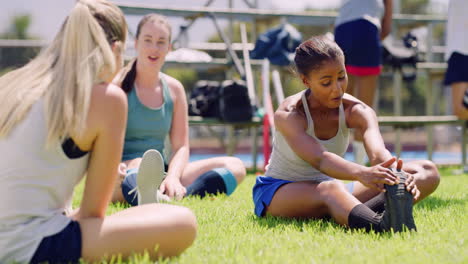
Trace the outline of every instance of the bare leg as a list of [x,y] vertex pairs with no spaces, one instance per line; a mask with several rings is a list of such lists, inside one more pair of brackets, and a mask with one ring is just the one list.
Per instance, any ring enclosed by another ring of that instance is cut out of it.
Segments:
[[232,172],[237,181],[237,185],[241,183],[245,177],[246,173],[245,167],[243,163],[240,159],[233,157],[229,157],[219,157],[207,159],[202,160],[189,163],[184,170],[181,178],[181,182],[183,186],[187,186],[191,184],[200,176],[204,173],[210,170],[217,168],[225,168]]
[[451,84],[452,90],[452,100],[453,110],[454,114],[458,116],[459,118],[464,120],[468,120],[468,110],[463,106],[462,102],[464,95],[465,92],[468,88],[468,82],[459,82]]
[[[196,179],[204,173],[210,170],[217,168],[225,168],[231,171],[236,179],[238,185],[241,183],[245,177],[246,173],[245,167],[243,163],[240,159],[233,157],[218,157],[214,158],[206,159],[189,163],[184,170],[182,175],[181,180],[182,185],[186,187],[193,183]],[[122,193],[122,189],[120,185],[123,179],[122,178],[115,189],[112,198],[112,202],[124,202],[125,199]],[[125,162],[129,168],[134,168],[138,167],[141,162],[141,158],[137,158],[137,159],[126,161]]]
[[[85,261],[98,261],[106,256],[108,257],[119,254],[126,258],[135,253],[142,253],[147,250],[153,260],[159,257],[169,257],[178,255],[191,245],[195,238],[197,226],[194,214],[188,209],[183,207],[163,204],[148,204],[124,210],[103,219],[99,218],[93,218],[83,219],[79,221],[82,234],[82,256]],[[157,252],[154,250],[157,246]]]
[[[420,201],[435,191],[440,181],[440,175],[436,166],[433,162],[426,160],[422,160],[418,161],[413,161],[404,163],[402,168],[405,172],[410,173],[415,177],[416,185],[420,191],[421,195],[415,203]],[[353,195],[363,203],[369,200],[378,194],[378,192],[363,185],[359,182],[356,182],[354,188]]]
[[[122,192],[121,184],[124,179],[126,175],[119,171],[119,177],[118,178],[112,195],[111,202],[124,202],[126,201]],[[141,162],[142,158],[134,158],[136,159],[124,161],[123,164],[125,164],[126,168],[127,169],[138,168]],[[119,165],[119,170],[120,170],[121,165]]]
[[120,180],[119,179],[116,185],[112,194],[111,202],[125,202],[125,199],[122,192],[122,188],[121,185],[122,181]]
[[374,105],[374,100],[377,83],[378,77],[378,75],[368,75],[364,76],[357,76],[356,79],[356,86],[355,84],[357,98],[372,108]]
[[418,202],[422,200],[428,196],[435,191],[438,186],[440,182],[440,175],[436,166],[432,161],[426,160],[419,160],[421,161],[408,162],[404,164],[402,169],[408,173],[412,174],[416,180],[416,185],[421,192],[420,196],[416,202]]
[[[357,76],[349,74],[351,80],[352,78],[354,85],[354,96],[360,100],[368,106],[372,108],[374,105],[374,100],[377,83],[378,75]],[[362,142],[362,135],[355,133],[354,136],[354,140]]]
[[124,162],[127,166],[127,169],[137,168],[139,167],[142,160],[142,158],[140,157],[138,158],[137,158],[130,160],[123,161],[123,164]]
[[288,183],[278,189],[267,209],[266,213],[275,216],[294,218],[321,218],[330,214],[338,224],[344,225],[348,225],[348,217],[351,210],[360,203],[353,195],[349,193],[341,181],[334,180],[320,183],[306,182],[308,181]]

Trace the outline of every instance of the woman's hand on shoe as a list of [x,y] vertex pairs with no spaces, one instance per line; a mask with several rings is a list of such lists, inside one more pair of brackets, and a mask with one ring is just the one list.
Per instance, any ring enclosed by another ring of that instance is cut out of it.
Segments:
[[404,172],[406,173],[407,179],[405,183],[407,191],[411,193],[413,195],[414,199],[415,200],[417,200],[419,198],[420,194],[420,192],[416,185],[414,176],[412,174]]
[[174,197],[178,200],[182,199],[185,196],[186,192],[186,188],[181,184],[179,179],[174,178],[170,178],[168,177],[161,183],[160,190],[163,193],[167,195],[171,198],[175,198]]
[[380,164],[375,165],[371,167],[365,167],[362,173],[358,173],[358,181],[367,187],[383,192],[384,190],[384,184],[391,185],[398,184],[398,179],[389,168],[396,160],[394,157]]
[[397,166],[397,170],[401,170],[405,174],[407,178],[405,182],[405,184],[407,191],[411,193],[413,196],[415,201],[416,200],[420,197],[420,192],[416,185],[415,178],[412,173],[408,173],[402,170],[403,165],[403,161],[402,160],[398,160]]

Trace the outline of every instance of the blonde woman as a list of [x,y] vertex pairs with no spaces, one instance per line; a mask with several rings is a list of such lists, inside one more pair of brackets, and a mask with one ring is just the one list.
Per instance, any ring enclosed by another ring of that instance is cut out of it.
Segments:
[[[119,254],[125,258],[134,253],[148,252],[153,257],[178,255],[194,241],[196,230],[196,221],[192,212],[183,207],[155,204],[125,210],[109,216],[105,215],[116,177],[116,169],[121,155],[127,114],[127,103],[125,93],[119,88],[109,83],[122,64],[122,54],[127,28],[124,16],[116,6],[105,0],[82,0],[77,2],[52,43],[36,58],[25,66],[0,77],[0,176],[0,263],[76,262],[81,258],[86,261],[96,261],[108,256]],[[87,173],[81,207],[73,212],[65,212],[75,186]]]
[[[157,14],[148,14],[142,18],[137,27],[135,45],[137,56],[120,75],[118,83],[127,94],[128,100],[128,117],[122,161],[126,164],[128,170],[120,188],[116,188],[113,201],[126,201],[133,205],[156,202],[161,199],[175,198],[179,199],[188,195],[194,195],[203,196],[207,193],[211,194],[222,193],[231,194],[242,181],[246,174],[244,165],[240,159],[232,157],[218,157],[189,163],[189,147],[187,98],[182,84],[177,80],[161,72],[166,56],[171,48],[171,28],[166,18]],[[160,153],[165,153],[165,141],[167,137],[170,142],[172,155],[164,157]]]

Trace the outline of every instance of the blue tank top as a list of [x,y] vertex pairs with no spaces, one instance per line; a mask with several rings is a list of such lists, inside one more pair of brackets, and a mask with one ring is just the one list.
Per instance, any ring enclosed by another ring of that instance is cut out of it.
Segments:
[[[163,90],[163,103],[160,107],[155,109],[147,107],[141,103],[137,95],[135,85],[128,95],[128,115],[123,154],[122,160],[124,161],[142,157],[145,151],[149,149],[155,149],[162,153],[164,153],[165,140],[169,133],[172,124],[173,108],[173,103],[166,80],[162,75],[160,78]],[[167,157],[163,157],[167,165]]]

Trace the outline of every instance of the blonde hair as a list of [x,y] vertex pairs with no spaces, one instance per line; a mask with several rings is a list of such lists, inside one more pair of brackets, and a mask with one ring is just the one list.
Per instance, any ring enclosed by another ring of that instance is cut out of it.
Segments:
[[49,47],[44,50],[33,60],[23,67],[8,73],[0,78],[0,138],[8,136],[9,132],[25,118],[34,103],[44,96],[45,102],[45,112],[48,128],[47,142],[48,146],[53,140],[62,140],[68,136],[80,134],[85,128],[90,101],[92,88],[96,84],[105,80],[100,79],[103,73],[114,73],[117,69],[115,57],[110,44],[118,41],[125,42],[127,27],[123,13],[117,6],[105,0],[79,0],[63,24],[59,32]]

